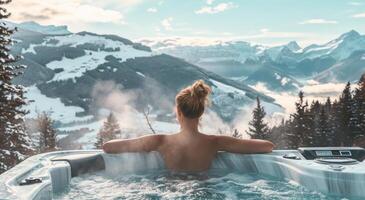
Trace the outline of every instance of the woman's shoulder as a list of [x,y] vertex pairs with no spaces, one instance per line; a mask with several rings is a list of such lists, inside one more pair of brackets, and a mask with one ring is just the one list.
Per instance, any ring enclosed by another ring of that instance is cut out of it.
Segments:
[[206,139],[210,141],[214,142],[219,139],[219,135],[215,134],[206,134],[202,133],[201,135]]

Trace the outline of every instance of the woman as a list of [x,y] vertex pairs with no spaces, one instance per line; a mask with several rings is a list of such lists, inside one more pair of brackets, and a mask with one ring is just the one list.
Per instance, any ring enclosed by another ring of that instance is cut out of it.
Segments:
[[132,139],[118,140],[114,140],[107,142],[103,145],[103,149],[107,153],[138,152],[145,152],[156,151],[161,154],[165,162],[166,167],[171,170],[181,172],[197,172],[207,170],[210,166],[218,151],[225,151],[235,153],[267,153],[272,151],[273,145],[271,142],[263,140],[249,140],[239,139],[227,136],[217,135],[206,135],[198,131],[199,119],[203,114],[208,101],[208,97],[211,92],[211,88],[200,79],[192,85],[180,91],[176,97],[176,116],[181,128],[181,132],[170,135],[150,135]]

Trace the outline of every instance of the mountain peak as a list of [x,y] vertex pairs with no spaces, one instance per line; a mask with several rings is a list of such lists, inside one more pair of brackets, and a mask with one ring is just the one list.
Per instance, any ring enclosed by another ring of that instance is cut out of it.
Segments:
[[289,49],[293,51],[297,51],[297,50],[301,49],[301,48],[296,41],[292,41],[290,42],[286,45]]
[[341,35],[340,38],[356,38],[360,36],[360,35],[357,31],[353,30],[350,31]]
[[47,25],[42,25],[36,22],[32,21],[26,21],[28,22],[23,22],[19,24],[15,25],[22,29],[25,29],[31,31],[37,32],[48,35],[59,35],[70,34],[71,32],[69,31],[67,26],[63,26]]

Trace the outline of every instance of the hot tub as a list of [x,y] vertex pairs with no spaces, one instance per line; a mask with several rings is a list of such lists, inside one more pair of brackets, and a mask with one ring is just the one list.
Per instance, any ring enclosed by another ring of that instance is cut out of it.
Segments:
[[344,197],[352,199],[365,199],[365,149],[352,147],[350,148],[300,148],[296,150],[278,150],[268,154],[259,154],[245,155],[220,152],[208,172],[199,174],[178,174],[170,173],[166,170],[162,159],[157,152],[141,153],[106,154],[100,151],[65,151],[42,154],[31,157],[0,176],[0,199],[73,199],[77,194],[77,199],[89,199],[93,197],[97,199],[172,199],[176,198],[183,199],[203,198],[210,199],[240,199],[244,198],[257,199],[267,198],[274,199],[291,199],[295,198],[306,199],[325,199],[329,197]]

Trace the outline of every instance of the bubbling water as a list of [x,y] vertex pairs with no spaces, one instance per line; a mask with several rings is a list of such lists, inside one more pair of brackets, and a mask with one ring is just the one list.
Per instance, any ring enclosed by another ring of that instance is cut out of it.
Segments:
[[307,200],[319,199],[333,199],[320,193],[307,190],[303,187],[296,184],[262,176],[255,174],[240,174],[236,173],[219,171],[199,174],[182,174],[170,173],[166,171],[157,171],[154,173],[150,172],[145,174],[123,175],[113,178],[103,173],[99,173],[84,175],[80,177],[73,178],[70,188],[68,192],[55,197],[56,200],[75,199],[87,200],[96,199],[153,199],[234,199],[248,199],[252,200],[267,199],[299,199]]

